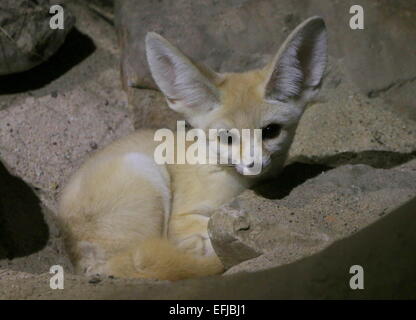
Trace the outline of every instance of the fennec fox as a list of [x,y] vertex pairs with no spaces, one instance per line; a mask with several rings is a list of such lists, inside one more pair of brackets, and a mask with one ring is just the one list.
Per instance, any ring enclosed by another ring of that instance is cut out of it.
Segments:
[[152,278],[173,280],[222,273],[223,267],[211,245],[207,229],[210,211],[228,202],[259,178],[276,174],[283,165],[289,147],[293,139],[297,125],[305,107],[318,91],[326,64],[326,31],[324,21],[319,17],[312,17],[305,21],[293,31],[269,64],[265,68],[241,73],[217,73],[192,61],[158,34],[149,33],[146,38],[146,54],[153,78],[165,96],[169,107],[183,115],[192,127],[202,129],[205,133],[210,129],[263,129],[259,139],[254,139],[253,144],[260,144],[262,148],[261,160],[262,172],[254,178],[249,173],[254,164],[246,161],[249,150],[241,149],[241,162],[235,165],[207,164],[157,164],[154,158],[154,152],[159,142],[155,141],[155,130],[141,130],[110,145],[94,154],[71,179],[61,195],[58,215],[69,253],[77,271],[88,275],[99,274],[136,278]]

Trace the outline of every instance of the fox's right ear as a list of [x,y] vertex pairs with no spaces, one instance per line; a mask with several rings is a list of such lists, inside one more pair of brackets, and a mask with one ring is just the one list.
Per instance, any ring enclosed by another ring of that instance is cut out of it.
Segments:
[[151,32],[146,35],[146,50],[147,58],[151,73],[156,83],[167,99],[170,108],[182,114],[188,119],[203,115],[217,107],[219,104],[219,92],[215,84],[219,79],[220,76],[206,67],[196,65],[179,50],[172,45],[165,39],[155,33]]
[[299,25],[288,37],[271,63],[266,69],[269,75],[265,90],[265,94],[266,98],[285,102],[290,101],[302,101],[302,105],[308,102],[316,93],[319,88],[326,67],[327,59],[327,39],[325,23],[321,17],[311,17]]

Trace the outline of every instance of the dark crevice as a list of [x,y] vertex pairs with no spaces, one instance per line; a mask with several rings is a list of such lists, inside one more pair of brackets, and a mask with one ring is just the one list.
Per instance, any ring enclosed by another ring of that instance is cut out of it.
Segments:
[[40,201],[30,187],[20,179],[11,175],[0,161],[0,260],[5,258],[11,259],[32,254],[42,249],[46,245],[49,238],[49,230],[41,210]]
[[267,180],[257,185],[253,189],[256,193],[266,198],[271,199],[281,199],[289,195],[292,190],[306,181],[326,171],[331,169],[331,167],[325,165],[315,164],[309,164],[297,162],[289,165],[285,167],[277,178],[271,180]]
[[365,151],[360,153],[348,152],[344,152],[328,157],[320,157],[316,159],[307,157],[298,157],[296,162],[286,166],[278,177],[274,179],[264,181],[255,186],[253,190],[259,195],[269,199],[281,199],[289,195],[292,190],[303,183],[312,178],[335,167],[350,164],[363,164],[368,165],[374,168],[385,169],[390,169],[410,161],[416,158],[416,152],[410,153],[403,153],[384,151]]
[[159,90],[154,88],[143,85],[137,84],[129,84],[130,89],[131,88],[143,90],[151,90],[156,92],[160,92]]
[[375,168],[384,169],[389,169],[410,161],[416,158],[416,152],[405,153],[386,151],[382,151],[368,150],[370,151],[356,152],[343,152],[332,156],[315,158],[311,157],[300,157],[295,160],[304,163],[315,164],[324,164],[333,167],[349,164],[363,164],[371,166]]
[[43,87],[60,77],[89,56],[97,49],[91,39],[74,28],[68,35],[64,43],[58,51],[50,58],[45,62],[27,71],[9,75],[0,76],[0,94],[9,94],[20,93],[38,89]]

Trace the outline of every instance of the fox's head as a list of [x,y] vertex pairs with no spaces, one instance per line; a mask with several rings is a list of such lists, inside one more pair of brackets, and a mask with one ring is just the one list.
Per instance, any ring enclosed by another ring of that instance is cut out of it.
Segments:
[[[233,148],[236,144],[239,150],[233,149],[231,153],[240,152],[241,162],[235,165],[238,172],[250,174],[250,170],[255,170],[252,153],[256,146],[261,146],[262,153],[260,158],[262,173],[266,172],[277,163],[282,164],[293,139],[297,125],[306,106],[318,92],[325,68],[327,59],[326,29],[324,21],[319,17],[312,17],[300,24],[289,36],[270,63],[263,68],[242,73],[217,73],[207,67],[195,63],[157,33],[148,33],[146,40],[146,53],[152,76],[166,98],[170,108],[182,114],[193,127],[205,130],[212,129],[221,129],[233,137],[233,132],[245,129],[261,129],[262,135],[251,137],[251,143],[241,146],[230,139],[221,140],[220,148]],[[226,144],[232,141],[232,147]]]

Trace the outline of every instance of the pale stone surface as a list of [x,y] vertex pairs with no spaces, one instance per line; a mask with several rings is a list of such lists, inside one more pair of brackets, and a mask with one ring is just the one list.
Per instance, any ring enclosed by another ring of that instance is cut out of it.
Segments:
[[362,95],[345,79],[335,88],[331,88],[331,74],[342,76],[343,72],[338,71],[330,73],[325,83],[321,101],[309,107],[302,117],[292,146],[289,155],[289,161],[298,161],[325,164],[333,166],[348,163],[364,163],[378,167],[390,167],[410,159],[416,155],[416,121],[395,111],[393,105],[388,105],[379,98],[370,99]]
[[[252,191],[248,191],[239,196],[233,203],[220,209],[210,220],[210,234],[216,251],[229,267],[241,262],[239,248],[244,247],[264,254],[258,258],[244,262],[230,269],[228,273],[258,270],[289,263],[317,252],[339,239],[346,237],[371,224],[412,198],[416,195],[416,175],[410,164],[399,169],[375,169],[365,165],[346,165],[330,170],[315,177],[294,188],[289,195],[279,200],[266,199],[257,195]],[[282,188],[282,183],[277,179],[267,184],[267,191],[270,195],[270,190]]]

